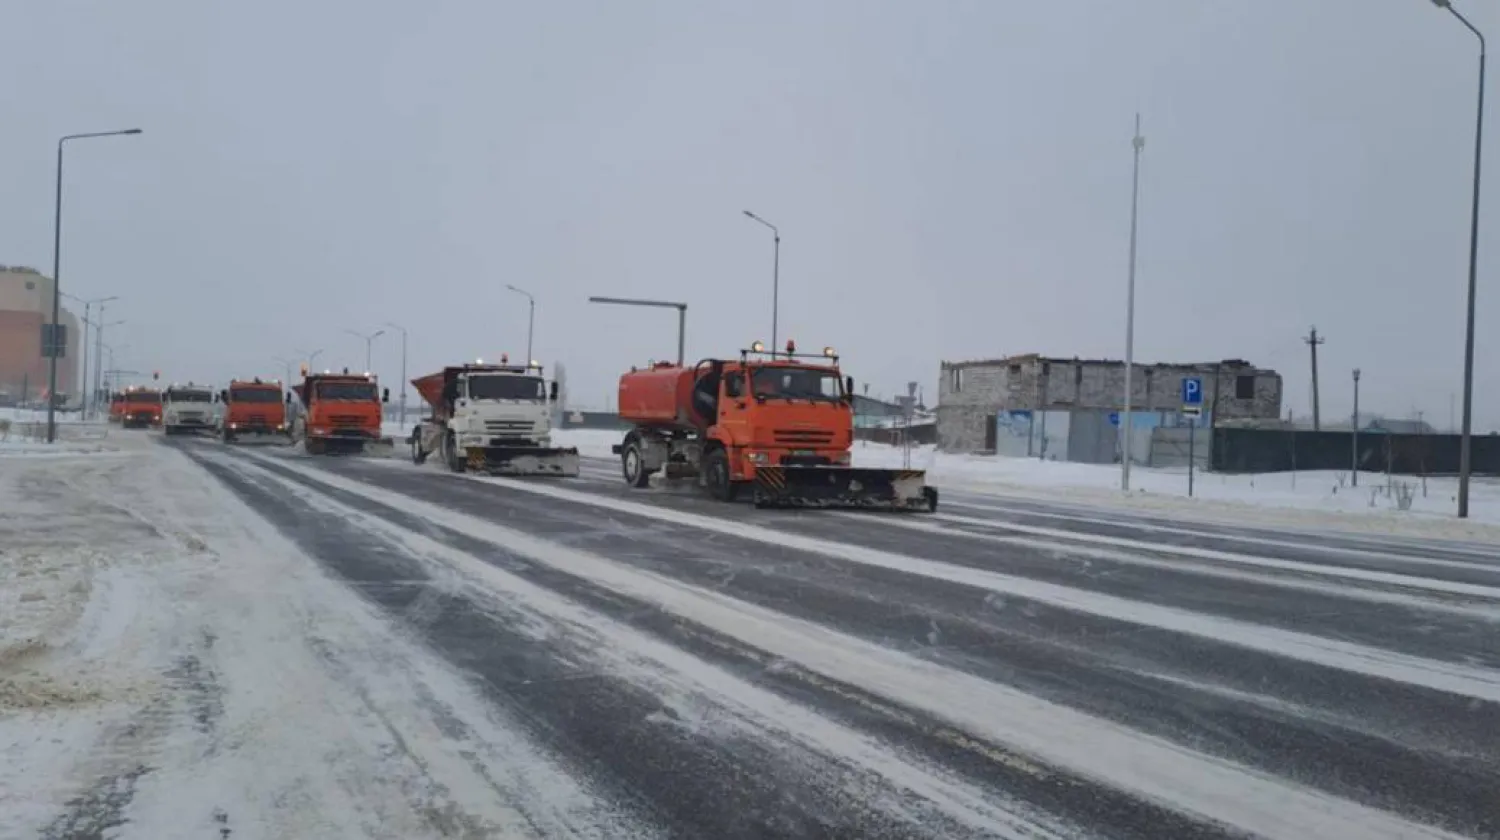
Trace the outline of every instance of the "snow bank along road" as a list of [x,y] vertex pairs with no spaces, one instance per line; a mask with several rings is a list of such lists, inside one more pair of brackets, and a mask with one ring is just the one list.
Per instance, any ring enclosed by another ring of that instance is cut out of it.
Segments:
[[6,591],[33,637],[0,636],[0,837],[300,837],[897,838],[1500,837],[1500,561],[1493,547],[1223,528],[949,492],[937,517],[767,511],[706,501],[687,487],[627,491],[610,462],[589,461],[580,480],[529,481],[464,477],[404,462],[304,457],[286,448],[226,448],[205,439],[157,445],[140,436],[117,456],[0,465],[0,489],[20,512],[0,521]]

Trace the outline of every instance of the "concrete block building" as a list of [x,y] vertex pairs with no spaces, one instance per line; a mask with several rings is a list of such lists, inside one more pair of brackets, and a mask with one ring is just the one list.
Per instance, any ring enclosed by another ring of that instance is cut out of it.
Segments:
[[[51,323],[53,281],[32,268],[0,266],[0,402],[20,402],[42,399],[47,385],[48,360],[42,356],[41,340],[42,324]],[[60,310],[60,319],[66,330],[68,343],[63,357],[58,360],[58,391],[76,402],[82,339],[79,319],[65,308]]]
[[[937,415],[939,448],[955,452],[986,452],[1098,463],[1118,461],[1125,365],[1122,361],[1051,357],[1030,354],[1005,358],[941,363]],[[1192,377],[1203,383],[1203,413],[1197,424],[1206,426],[1217,421],[1278,418],[1281,410],[1282,380],[1279,374],[1239,359],[1216,362],[1135,365],[1132,380],[1133,460],[1145,461],[1151,450],[1153,429],[1186,426],[1187,418],[1181,413],[1183,380]]]

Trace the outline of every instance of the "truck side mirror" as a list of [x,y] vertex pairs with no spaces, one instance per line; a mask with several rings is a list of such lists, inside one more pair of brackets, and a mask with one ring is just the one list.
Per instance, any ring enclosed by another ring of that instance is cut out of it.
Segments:
[[553,402],[557,400],[559,391],[558,384],[555,380],[550,383],[550,398]]
[[389,388],[384,388],[382,394],[382,403],[388,403],[390,398],[390,393]]
[[855,393],[855,384],[851,375],[845,378],[845,385],[846,399],[852,403]]
[[288,406],[292,404],[292,393],[288,391],[285,395],[285,402]]

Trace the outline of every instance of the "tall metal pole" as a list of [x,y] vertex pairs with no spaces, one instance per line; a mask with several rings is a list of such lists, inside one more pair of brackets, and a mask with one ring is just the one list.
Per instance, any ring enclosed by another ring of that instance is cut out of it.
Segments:
[[1356,368],[1353,371],[1353,385],[1354,395],[1353,412],[1351,423],[1352,456],[1351,465],[1351,486],[1358,487],[1357,483],[1359,460],[1358,439],[1359,423],[1359,385],[1361,373],[1360,369]]
[[102,344],[104,324],[104,314],[103,305],[101,305],[98,321],[95,327],[95,379],[93,385],[96,402],[103,388],[104,382],[103,373],[103,357]]
[[513,285],[507,284],[507,288],[512,291],[526,297],[529,302],[528,329],[527,341],[526,362],[529,365],[533,360],[533,335],[535,308],[535,297],[530,293]]
[[64,142],[67,138],[59,139],[57,149],[54,227],[53,292],[51,322],[51,339],[48,350],[49,360],[47,399],[47,443],[54,443],[56,438],[55,415],[57,368],[57,360],[60,350],[57,339],[60,313],[60,251],[63,157]]
[[81,351],[83,366],[82,372],[78,381],[78,388],[80,392],[80,420],[87,422],[88,392],[87,388],[88,376],[88,334],[91,330],[90,312],[92,301],[86,301],[82,332],[83,336]]
[[402,339],[401,362],[401,387],[399,407],[403,434],[406,430],[407,416],[407,365],[408,331],[400,325],[393,322],[387,322],[386,326],[396,329],[401,333]]
[[743,210],[744,215],[770,229],[773,233],[773,320],[770,349],[773,356],[777,351],[778,345],[779,313],[779,245],[780,241],[779,228],[770,222],[748,210]]
[[85,133],[59,137],[57,150],[54,219],[54,234],[53,285],[51,328],[52,341],[48,369],[47,443],[53,443],[56,439],[56,424],[55,415],[57,376],[57,362],[63,343],[57,340],[60,332],[60,257],[64,145],[70,140],[141,134],[140,128],[114,131]]
[[1135,283],[1136,279],[1139,177],[1141,152],[1146,142],[1140,131],[1140,116],[1137,112],[1135,120],[1135,134],[1132,141],[1134,154],[1127,293],[1126,340],[1123,412],[1121,417],[1122,443],[1122,460],[1121,489],[1127,492],[1130,488],[1132,417],[1132,391]]
[[1312,410],[1314,431],[1320,431],[1320,403],[1319,372],[1317,358],[1317,348],[1326,342],[1325,338],[1319,336],[1315,326],[1310,328],[1310,334],[1302,340],[1310,347],[1311,356]]
[[371,367],[372,361],[372,350],[373,340],[384,334],[384,329],[378,330],[371,334],[365,334],[352,330],[345,329],[345,332],[364,340],[366,344],[366,360],[364,370],[369,373],[372,369]]
[[684,302],[676,302],[596,296],[592,296],[588,299],[591,303],[668,308],[677,308],[679,315],[679,328],[677,358],[678,367],[684,366],[685,342],[685,319],[688,305]]
[[[104,304],[118,299],[118,295],[89,300],[83,300],[67,293],[60,293],[65,297],[85,304],[85,313],[83,319],[81,353],[83,365],[78,382],[78,388],[80,392],[80,411],[81,419],[87,420],[90,415],[90,406],[95,401],[97,391],[91,383],[90,374],[90,351],[89,334],[97,332],[103,321],[104,313]],[[91,318],[91,310],[94,305],[99,305],[98,320]]]
[[1478,248],[1486,55],[1487,49],[1484,35],[1446,0],[1432,0],[1436,5],[1448,11],[1477,37],[1480,45],[1476,115],[1468,278],[1462,412],[1461,425],[1459,484],[1457,504],[1457,517],[1467,519],[1469,512],[1470,485],[1474,346],[1477,279],[1477,252]]

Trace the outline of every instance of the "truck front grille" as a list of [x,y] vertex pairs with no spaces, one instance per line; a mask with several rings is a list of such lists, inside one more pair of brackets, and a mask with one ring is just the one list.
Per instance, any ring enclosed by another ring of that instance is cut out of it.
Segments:
[[337,427],[359,427],[363,425],[364,421],[362,417],[358,415],[338,415],[336,414],[329,417],[330,425]]
[[533,432],[534,424],[529,421],[490,420],[485,422],[485,429],[488,434],[509,437],[529,436]]
[[773,439],[776,443],[791,446],[821,446],[831,444],[834,437],[834,432],[825,430],[804,430],[778,429],[773,431]]

